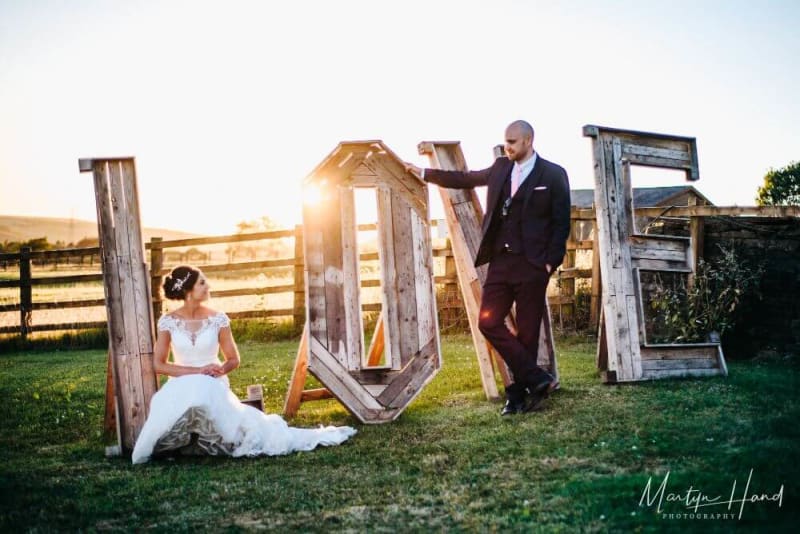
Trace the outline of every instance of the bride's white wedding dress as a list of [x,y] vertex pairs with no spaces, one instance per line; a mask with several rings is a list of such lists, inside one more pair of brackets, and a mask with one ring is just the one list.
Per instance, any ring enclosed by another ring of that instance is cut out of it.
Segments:
[[[136,442],[132,456],[133,464],[146,462],[152,455],[169,451],[178,451],[185,454],[202,454],[239,456],[279,455],[299,451],[309,451],[319,446],[339,445],[357,432],[353,427],[325,427],[306,429],[289,427],[280,416],[273,414],[267,415],[255,408],[241,403],[230,390],[227,376],[214,378],[200,373],[171,378],[152,398],[149,415]],[[158,330],[170,332],[174,363],[181,366],[202,367],[211,363],[219,363],[219,330],[230,325],[228,317],[223,312],[202,320],[186,320],[167,314],[158,320]]]

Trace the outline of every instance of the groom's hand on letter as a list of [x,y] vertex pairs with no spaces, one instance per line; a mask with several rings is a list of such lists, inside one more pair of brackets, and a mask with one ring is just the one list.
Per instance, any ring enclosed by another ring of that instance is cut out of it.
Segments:
[[408,162],[404,162],[404,166],[406,171],[414,175],[419,178],[422,178],[422,169],[419,167],[413,164]]

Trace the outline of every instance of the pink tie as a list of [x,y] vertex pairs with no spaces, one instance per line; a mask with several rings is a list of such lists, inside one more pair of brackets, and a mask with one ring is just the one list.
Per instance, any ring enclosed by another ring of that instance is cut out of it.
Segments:
[[511,188],[511,196],[513,197],[518,189],[520,184],[522,167],[518,164],[513,167],[512,173]]

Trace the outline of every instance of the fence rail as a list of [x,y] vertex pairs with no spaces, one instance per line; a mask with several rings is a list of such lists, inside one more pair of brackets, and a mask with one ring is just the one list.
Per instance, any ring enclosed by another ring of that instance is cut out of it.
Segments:
[[[171,271],[164,266],[165,251],[178,248],[239,243],[261,240],[294,239],[293,257],[266,260],[219,263],[201,266],[204,272],[213,273],[258,269],[292,268],[292,283],[266,287],[250,287],[214,291],[214,297],[229,297],[293,293],[293,304],[291,308],[240,311],[228,313],[231,318],[259,318],[290,317],[300,326],[304,320],[305,290],[302,225],[296,228],[262,232],[170,240],[166,241],[155,237],[145,244],[145,249],[150,251],[150,273],[154,314],[156,318],[162,314],[163,300],[161,289],[164,277]],[[19,288],[19,303],[0,305],[0,313],[20,312],[19,324],[0,327],[0,334],[18,333],[24,337],[33,332],[105,327],[105,321],[34,325],[31,312],[38,310],[65,309],[104,306],[105,299],[90,299],[67,301],[33,302],[32,287],[103,281],[102,274],[84,274],[31,277],[32,262],[54,263],[76,257],[96,256],[100,259],[102,252],[99,247],[44,251],[25,249],[18,253],[0,253],[0,262],[18,264],[20,279],[0,281],[0,288]],[[596,242],[581,235],[578,223],[595,223],[594,210],[573,208],[571,214],[572,226],[564,262],[555,276],[560,294],[548,296],[551,306],[558,306],[560,311],[574,312],[576,304],[575,281],[579,279],[591,279],[590,324],[596,324],[599,315],[600,297],[599,265]],[[688,222],[694,238],[702,239],[702,219],[706,217],[737,216],[777,217],[781,218],[800,217],[800,206],[756,207],[726,207],[691,205],[635,209],[636,216],[670,220],[679,219]],[[457,288],[455,265],[448,240],[446,246],[434,248],[433,256],[445,258],[445,274],[434,278],[435,284],[444,284],[457,298],[457,302],[449,307],[453,309],[463,308]],[[576,268],[576,251],[593,251],[592,268]],[[381,286],[378,279],[365,279],[360,285],[365,288]],[[378,260],[378,252],[360,254],[361,261]],[[380,311],[381,304],[363,304],[363,311]],[[360,224],[358,231],[375,231],[377,224]],[[432,221],[433,227],[443,222]]]
[[[260,269],[292,268],[292,283],[265,287],[247,287],[213,291],[216,298],[294,293],[293,308],[246,310],[227,313],[232,318],[261,318],[292,317],[295,321],[304,322],[305,289],[302,226],[297,226],[293,229],[173,240],[165,241],[160,238],[153,238],[144,246],[150,253],[150,273],[154,314],[160,317],[163,307],[162,283],[170,269],[164,267],[165,250],[206,245],[224,245],[246,242],[290,238],[294,239],[294,256],[287,258],[207,264],[201,267],[206,273],[242,271]],[[93,255],[100,257],[102,253],[99,247],[90,247],[45,251],[33,251],[24,248],[20,253],[0,253],[0,261],[16,263],[19,267],[20,279],[0,281],[0,288],[20,288],[19,303],[0,305],[0,313],[20,312],[19,325],[0,326],[0,334],[19,334],[24,337],[33,332],[101,328],[107,326],[105,321],[70,322],[55,324],[32,324],[32,311],[43,310],[96,307],[105,305],[105,299],[101,298],[62,301],[32,302],[32,287],[64,285],[79,283],[103,282],[102,273],[32,277],[31,269],[34,260],[49,263]],[[454,268],[449,268],[453,255],[447,243],[444,247],[438,247],[433,250],[434,257],[445,257],[447,275],[434,277],[434,283],[457,288],[457,280]],[[361,306],[364,312],[380,312],[381,304],[368,303]],[[360,253],[360,261],[378,260],[378,252]],[[363,288],[380,287],[380,280],[366,279],[361,282]],[[375,231],[377,224],[361,224],[357,227],[361,231]]]

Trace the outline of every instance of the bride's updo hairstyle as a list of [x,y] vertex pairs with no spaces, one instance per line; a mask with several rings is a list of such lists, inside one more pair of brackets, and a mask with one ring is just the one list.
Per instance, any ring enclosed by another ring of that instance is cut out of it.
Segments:
[[175,268],[165,279],[163,287],[166,298],[173,300],[180,300],[185,299],[186,295],[190,292],[199,278],[200,270],[190,266],[182,265]]

